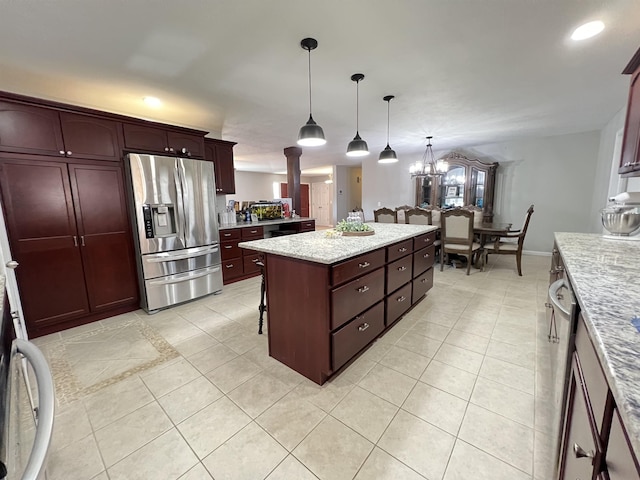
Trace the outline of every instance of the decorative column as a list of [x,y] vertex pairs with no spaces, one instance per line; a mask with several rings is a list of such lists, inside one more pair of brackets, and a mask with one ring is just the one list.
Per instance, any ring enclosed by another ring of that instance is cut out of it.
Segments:
[[288,196],[292,198],[292,207],[299,216],[301,211],[301,199],[300,178],[301,174],[300,165],[300,157],[302,153],[302,148],[295,146],[294,146],[284,148],[284,153],[287,159],[287,187]]

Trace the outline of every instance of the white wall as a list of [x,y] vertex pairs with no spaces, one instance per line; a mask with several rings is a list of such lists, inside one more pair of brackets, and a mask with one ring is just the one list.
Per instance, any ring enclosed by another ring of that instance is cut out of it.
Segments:
[[[488,162],[495,161],[501,162],[497,173],[496,198],[494,206],[495,221],[511,222],[516,226],[522,225],[528,205],[534,204],[535,212],[532,217],[525,244],[525,251],[550,252],[553,244],[553,232],[558,231],[590,232],[592,228],[592,209],[596,170],[599,155],[600,131],[575,134],[518,140],[502,143],[485,145],[459,150],[461,154]],[[407,159],[396,164],[379,165],[375,162],[363,162],[363,206],[366,218],[372,218],[372,212],[381,201],[382,206],[392,207],[414,203],[414,188],[408,172],[411,160]],[[436,152],[437,158],[447,152]]]

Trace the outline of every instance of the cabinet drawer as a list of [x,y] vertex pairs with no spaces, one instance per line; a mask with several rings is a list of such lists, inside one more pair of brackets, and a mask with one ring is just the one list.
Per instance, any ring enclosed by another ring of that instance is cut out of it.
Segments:
[[247,240],[264,239],[264,227],[260,226],[256,226],[254,227],[247,227],[241,228],[241,236],[242,240]]
[[336,265],[332,269],[332,285],[338,285],[355,277],[373,271],[381,266],[385,263],[385,249],[379,249],[354,258]]
[[339,330],[332,334],[332,366],[334,371],[338,369],[379,335],[384,329],[384,301],[379,303],[354,319],[349,323]]
[[413,280],[412,300],[412,304],[414,304],[432,288],[433,284],[433,278],[434,272],[433,268],[431,268],[420,275]]
[[585,393],[583,385],[581,384],[579,362],[574,354],[572,365],[572,373],[569,386],[567,416],[565,427],[561,471],[560,479],[592,479],[594,468],[591,457],[579,457],[573,452],[576,445],[597,458],[601,450],[600,443],[597,439],[597,433],[593,431],[590,410],[589,398]]
[[241,237],[241,233],[239,228],[233,228],[235,229],[230,229],[220,230],[219,232],[220,240],[224,242],[224,241],[231,240],[240,240]]
[[386,247],[387,251],[387,261],[391,262],[408,254],[413,251],[413,239],[409,239]]
[[433,231],[428,233],[420,235],[414,238],[414,242],[413,246],[415,251],[419,250],[425,247],[432,245],[436,238],[437,231]]
[[412,283],[410,282],[390,295],[386,299],[386,325],[388,326],[392,324],[397,320],[410,308],[412,303],[411,299],[412,293]]
[[377,302],[383,299],[384,295],[385,272],[384,268],[379,268],[378,270],[358,278],[332,291],[331,296],[332,309],[331,330],[336,329]]
[[225,241],[221,242],[221,257],[223,261],[232,259],[238,257],[242,257],[242,249],[238,246],[239,240],[233,241]]
[[640,475],[625,431],[620,419],[617,409],[614,409],[609,439],[606,456],[606,464],[610,480],[640,480]]
[[433,266],[434,262],[435,254],[435,246],[432,245],[417,251],[413,254],[413,274],[415,278],[417,276]]
[[412,256],[406,256],[389,264],[385,267],[387,272],[387,281],[386,294],[389,294],[408,282],[412,279]]
[[582,315],[580,315],[578,321],[577,330],[575,339],[576,349],[579,360],[582,370],[587,391],[589,392],[589,399],[592,406],[595,421],[599,431],[601,430],[603,420],[608,389],[608,385],[596,354],[589,337]]
[[239,276],[243,274],[243,261],[241,256],[236,258],[230,259],[222,262],[222,266],[223,278],[224,280],[232,278]]
[[245,254],[243,257],[243,264],[244,274],[260,273],[260,266],[256,263],[260,261],[261,253],[257,253],[255,254],[248,254],[250,255]]
[[307,221],[301,222],[299,228],[300,232],[315,231],[315,222],[316,221],[312,220],[311,221]]

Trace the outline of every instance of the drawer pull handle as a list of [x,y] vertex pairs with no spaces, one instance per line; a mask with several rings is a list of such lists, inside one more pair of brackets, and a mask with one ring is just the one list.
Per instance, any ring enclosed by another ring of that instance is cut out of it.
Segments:
[[366,262],[360,263],[358,264],[359,268],[366,268],[371,265],[369,264],[371,263],[364,261]]
[[364,332],[365,330],[369,328],[370,325],[366,322],[364,323],[358,327],[358,329],[360,332]]
[[399,247],[398,252],[404,252],[408,250],[404,247],[400,248]]
[[423,258],[429,258],[430,255],[427,253],[423,255]]
[[586,451],[576,443],[574,443],[573,448],[574,453],[576,458],[594,458],[594,452],[592,451]]
[[365,286],[360,287],[356,290],[360,293],[364,293],[368,291],[369,289],[369,287],[365,285]]
[[228,249],[230,249],[234,247],[232,246],[226,246],[223,248]]
[[229,233],[225,233],[224,235],[225,237],[229,237],[232,235]]
[[257,258],[252,260],[253,263],[256,263],[260,260]]
[[398,303],[399,302],[402,302],[406,300],[406,297],[405,296],[401,296],[396,299]]
[[257,233],[257,230],[252,230],[249,232],[253,234]]
[[398,267],[397,270],[401,272],[406,270],[407,269],[406,266],[400,266],[402,267]]
[[233,264],[229,264],[224,266],[227,268],[233,268],[234,266]]

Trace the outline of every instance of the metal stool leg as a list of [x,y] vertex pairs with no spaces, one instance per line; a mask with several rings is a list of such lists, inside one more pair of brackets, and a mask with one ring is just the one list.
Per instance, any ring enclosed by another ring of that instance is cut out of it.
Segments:
[[258,334],[263,334],[263,315],[267,308],[265,304],[265,291],[266,293],[265,276],[264,263],[260,261],[256,263],[259,267],[260,265],[262,279],[261,282],[261,295],[260,304],[258,308],[259,312],[259,325]]

